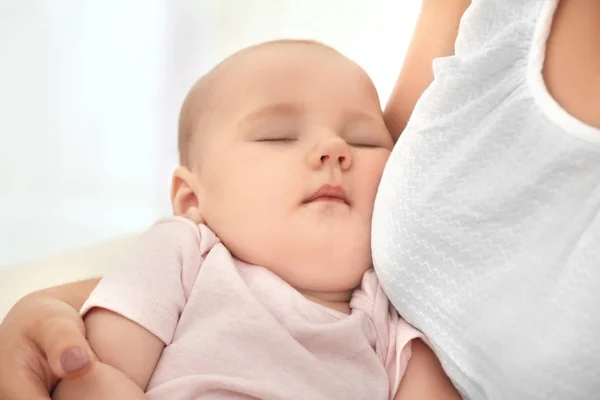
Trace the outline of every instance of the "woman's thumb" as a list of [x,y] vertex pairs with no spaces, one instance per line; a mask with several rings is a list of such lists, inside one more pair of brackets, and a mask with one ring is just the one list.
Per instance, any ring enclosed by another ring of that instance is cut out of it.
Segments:
[[37,343],[43,354],[45,354],[52,372],[60,379],[68,379],[83,376],[91,369],[95,357],[85,337],[85,328],[82,320],[79,317],[75,320],[64,318],[53,318],[46,321],[37,328],[40,331],[32,332],[32,339]]

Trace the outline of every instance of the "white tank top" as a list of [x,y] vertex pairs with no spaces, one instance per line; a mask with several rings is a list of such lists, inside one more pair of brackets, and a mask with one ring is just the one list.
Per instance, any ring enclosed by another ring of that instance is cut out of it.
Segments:
[[434,60],[435,79],[420,100],[386,167],[376,202],[373,226],[373,255],[376,268],[386,292],[403,317],[428,336],[446,371],[466,399],[600,399],[600,129],[589,126],[567,113],[549,96],[541,75],[546,42],[557,0],[475,0],[462,18],[455,56]]

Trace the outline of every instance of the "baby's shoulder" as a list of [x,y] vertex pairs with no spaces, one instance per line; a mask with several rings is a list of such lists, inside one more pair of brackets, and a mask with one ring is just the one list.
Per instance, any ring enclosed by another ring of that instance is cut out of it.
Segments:
[[162,218],[155,222],[145,235],[153,238],[156,245],[163,246],[175,246],[179,251],[188,252],[192,251],[195,252],[199,251],[203,255],[209,252],[214,246],[220,242],[215,233],[207,226],[202,224],[198,224],[186,218],[177,216]]

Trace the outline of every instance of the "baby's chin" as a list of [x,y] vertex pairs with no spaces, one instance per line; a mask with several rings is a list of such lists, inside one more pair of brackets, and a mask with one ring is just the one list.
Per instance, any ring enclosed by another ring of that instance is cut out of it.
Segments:
[[[350,297],[352,292],[361,285],[364,274],[373,267],[370,264],[362,266],[353,265],[348,268],[331,269],[322,272],[316,271],[309,273],[306,271],[296,274],[291,274],[289,284],[299,290],[308,293],[319,293],[325,296],[331,296],[332,299],[339,299],[345,296]],[[281,277],[285,280],[287,277]]]
[[350,240],[346,240],[335,235],[330,235],[326,238],[318,235],[309,237],[301,235],[291,237],[282,235],[274,240],[267,240],[263,238],[249,237],[245,240],[237,240],[237,247],[235,243],[223,242],[233,255],[246,263],[263,267],[269,270],[294,288],[316,293],[348,293],[359,287],[365,272],[372,268],[372,262],[369,239],[361,233],[361,237]]
[[306,279],[302,282],[303,286],[295,286],[296,290],[309,300],[326,307],[346,314],[350,314],[350,304],[354,291],[360,286],[364,273],[371,268],[363,268],[362,270],[350,271],[342,278],[336,277],[329,278],[324,276],[317,278],[313,277]]

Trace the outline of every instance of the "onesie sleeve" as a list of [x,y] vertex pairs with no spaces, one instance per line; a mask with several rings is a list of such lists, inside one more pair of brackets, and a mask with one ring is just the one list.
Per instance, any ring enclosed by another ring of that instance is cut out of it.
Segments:
[[394,398],[411,356],[411,342],[415,339],[426,340],[423,334],[400,317],[396,310],[389,301],[378,280],[374,270],[365,272],[361,286],[353,297],[351,306],[365,310],[371,321],[376,332],[375,351],[380,358],[386,370],[389,380],[390,398]]
[[121,265],[102,279],[83,306],[81,311],[82,317],[93,308],[98,307],[112,311],[138,324],[160,339],[167,345],[171,343],[176,327],[203,259],[202,255],[201,228],[192,221],[179,217],[171,217],[157,222],[141,236]]

